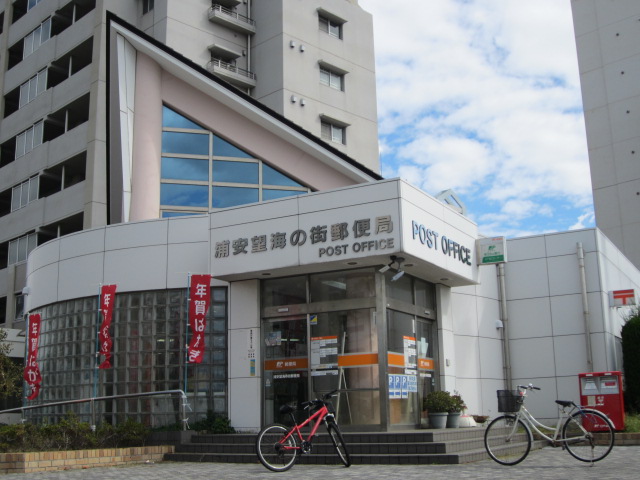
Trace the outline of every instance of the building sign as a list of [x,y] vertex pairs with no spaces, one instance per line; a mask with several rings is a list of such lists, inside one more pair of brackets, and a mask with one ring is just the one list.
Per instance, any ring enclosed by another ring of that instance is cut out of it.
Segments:
[[214,255],[215,259],[222,259],[239,256],[263,254],[276,250],[282,250],[306,246],[316,249],[318,259],[325,259],[363,253],[374,253],[385,250],[393,250],[397,247],[394,237],[387,235],[392,233],[394,229],[394,223],[390,214],[369,218],[360,218],[351,222],[341,221],[330,224],[321,224],[315,225],[308,229],[296,229],[289,232],[283,231],[258,232],[251,236],[226,239],[215,242]]
[[412,219],[411,229],[412,227],[412,238],[418,241],[427,248],[435,251],[439,251],[443,254],[458,260],[462,263],[468,265],[472,265],[472,251],[471,249],[444,235],[442,235],[437,231],[426,226]]
[[634,289],[628,289],[624,290],[611,291],[609,292],[610,302],[610,307],[618,307],[636,305],[636,297]]
[[482,238],[477,240],[478,264],[483,265],[507,262],[507,256],[506,241],[505,237],[495,237],[491,238]]

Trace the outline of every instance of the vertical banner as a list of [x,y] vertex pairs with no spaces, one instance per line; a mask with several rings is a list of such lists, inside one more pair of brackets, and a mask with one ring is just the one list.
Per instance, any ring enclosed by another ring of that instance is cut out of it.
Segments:
[[99,354],[105,357],[104,361],[100,364],[98,368],[101,369],[111,368],[111,351],[113,342],[109,331],[110,329],[114,305],[115,301],[116,285],[104,285],[101,287],[100,300],[100,310],[102,314],[103,320],[98,333],[99,347]]
[[27,363],[24,372],[24,379],[31,388],[31,394],[26,398],[29,400],[33,400],[39,395],[40,385],[42,379],[37,360],[38,347],[41,323],[41,314],[33,314],[29,316],[29,320],[27,344]]
[[191,329],[192,335],[188,348],[188,363],[201,363],[204,355],[205,341],[206,315],[209,308],[210,300],[210,287],[211,275],[204,274],[202,275],[192,275],[190,280],[189,311],[189,324]]

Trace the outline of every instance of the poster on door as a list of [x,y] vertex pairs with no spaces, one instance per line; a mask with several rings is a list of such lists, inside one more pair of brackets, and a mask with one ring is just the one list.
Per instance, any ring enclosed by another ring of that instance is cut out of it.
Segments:
[[410,375],[417,375],[417,360],[416,339],[415,337],[403,336],[404,356],[405,374]]
[[417,375],[389,374],[389,399],[408,399],[410,393],[417,393],[418,390],[417,385]]
[[311,369],[325,369],[336,368],[338,364],[338,336],[322,336],[320,337],[312,337],[310,346],[311,354]]

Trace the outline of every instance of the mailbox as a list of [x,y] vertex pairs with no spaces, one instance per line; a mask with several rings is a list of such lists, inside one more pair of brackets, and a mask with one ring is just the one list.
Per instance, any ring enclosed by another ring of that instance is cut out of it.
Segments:
[[622,389],[622,374],[618,371],[611,371],[609,372],[599,372],[583,373],[579,374],[580,390],[580,402],[582,406],[595,409],[607,415],[614,425],[615,430],[623,430],[625,426],[624,399]]

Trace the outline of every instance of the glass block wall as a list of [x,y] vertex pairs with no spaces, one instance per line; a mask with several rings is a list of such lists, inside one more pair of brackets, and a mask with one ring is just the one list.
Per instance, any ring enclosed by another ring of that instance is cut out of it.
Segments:
[[[204,418],[208,410],[227,416],[227,289],[223,287],[211,288],[212,303],[208,313],[205,356],[201,364],[188,364],[185,383],[185,346],[187,342],[187,290],[183,289],[122,293],[117,293],[111,331],[113,339],[112,369],[96,370],[96,332],[98,321],[98,295],[52,304],[41,309],[42,321],[38,361],[42,376],[40,396],[28,405],[66,401],[93,397],[95,388],[97,397],[180,389],[186,391],[190,408],[187,412],[191,422]],[[156,427],[178,423],[181,403],[176,395],[111,400],[96,402],[97,422],[117,423],[129,418]],[[43,407],[28,412],[34,421],[56,422],[69,411],[79,414],[83,421],[92,421],[90,403]]]

